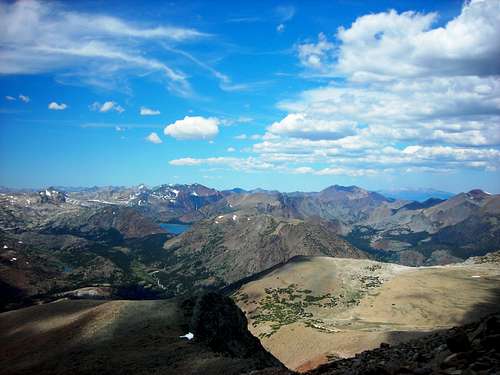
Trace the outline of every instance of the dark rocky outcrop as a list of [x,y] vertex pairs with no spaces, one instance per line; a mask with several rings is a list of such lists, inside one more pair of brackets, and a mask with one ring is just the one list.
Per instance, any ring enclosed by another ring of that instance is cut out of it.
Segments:
[[250,333],[247,328],[247,320],[244,314],[235,304],[231,298],[224,296],[220,294],[211,292],[200,296],[194,305],[190,322],[190,329],[194,334],[195,340],[206,345],[215,352],[239,358],[252,359],[263,368],[268,367],[282,367],[281,363],[269,353],[265,350],[259,340]]
[[62,203],[66,202],[66,193],[63,192],[55,189],[55,188],[50,187],[45,190],[39,191],[38,194],[39,195],[38,199],[39,203],[50,203],[55,204]]

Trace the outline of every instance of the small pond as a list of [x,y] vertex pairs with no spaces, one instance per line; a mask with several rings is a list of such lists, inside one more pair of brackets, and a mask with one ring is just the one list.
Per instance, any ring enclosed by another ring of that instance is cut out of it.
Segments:
[[159,225],[168,232],[176,235],[181,234],[190,229],[191,225],[189,224],[181,224],[167,223],[163,223]]

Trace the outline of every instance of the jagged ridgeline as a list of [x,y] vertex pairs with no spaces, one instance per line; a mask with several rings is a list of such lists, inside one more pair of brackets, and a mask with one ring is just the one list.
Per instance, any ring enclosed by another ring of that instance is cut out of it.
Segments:
[[[500,247],[500,197],[477,190],[459,194],[446,200],[431,198],[422,202],[397,200],[353,186],[345,187],[336,185],[316,193],[284,193],[263,190],[247,191],[240,189],[218,191],[198,184],[188,185],[164,185],[150,188],[143,185],[133,187],[49,188],[38,191],[16,191],[4,189],[0,196],[0,227],[1,251],[0,276],[4,308],[62,295],[98,297],[159,298],[221,288],[283,263],[296,256],[326,256],[388,260],[407,265],[428,265],[458,262],[471,256],[481,255]],[[182,234],[170,233],[164,223],[175,223],[189,230]]]

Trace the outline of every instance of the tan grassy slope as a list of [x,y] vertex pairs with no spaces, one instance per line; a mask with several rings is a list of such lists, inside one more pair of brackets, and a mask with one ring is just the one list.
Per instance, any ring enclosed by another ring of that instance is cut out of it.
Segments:
[[168,374],[172,373],[185,374],[238,374],[264,367],[259,359],[247,357],[241,358],[220,354],[215,354],[208,346],[198,342],[196,337],[192,342],[178,337],[187,333],[189,319],[185,316],[185,311],[174,300],[152,301],[94,301],[82,300],[72,301],[66,300],[7,312],[0,314],[0,374]]
[[244,285],[234,294],[234,298],[247,315],[250,330],[261,339],[264,347],[291,369],[307,370],[336,357],[348,357],[365,350],[377,347],[383,342],[394,343],[404,341],[427,332],[469,322],[487,313],[500,310],[500,268],[498,263],[462,264],[442,267],[414,268],[365,260],[313,257],[292,261],[260,279]]

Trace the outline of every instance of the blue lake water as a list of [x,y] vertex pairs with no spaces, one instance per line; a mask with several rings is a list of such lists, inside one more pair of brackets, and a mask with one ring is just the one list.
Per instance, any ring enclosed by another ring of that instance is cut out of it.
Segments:
[[176,224],[168,223],[164,223],[159,225],[170,233],[177,235],[182,233],[190,229],[191,225],[189,224]]

